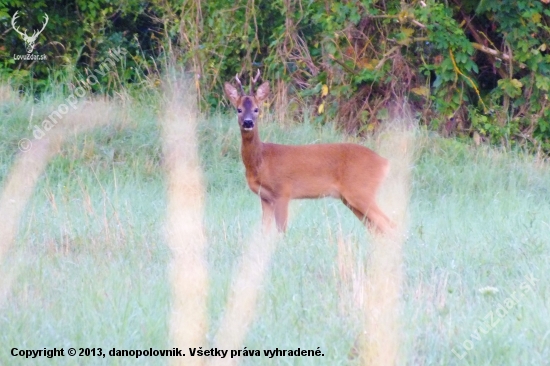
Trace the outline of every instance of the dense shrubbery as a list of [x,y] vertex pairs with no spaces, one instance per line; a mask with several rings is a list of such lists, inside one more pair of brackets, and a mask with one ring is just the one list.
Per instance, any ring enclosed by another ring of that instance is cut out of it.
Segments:
[[[127,0],[120,3],[110,0],[77,0],[55,3],[8,0],[0,3],[2,34],[0,76],[32,92],[40,92],[58,81],[69,85],[96,68],[109,57],[110,49],[122,47],[128,50],[126,61],[107,73],[100,84],[103,92],[116,91],[120,86],[154,82],[168,54],[198,73],[202,106],[216,106],[222,101],[221,84],[239,72],[249,73],[261,67],[265,79],[272,80],[276,110],[289,116],[300,113],[306,106],[314,106],[318,121],[337,119],[347,130],[370,131],[387,116],[408,101],[423,123],[446,134],[470,136],[498,143],[520,142],[550,150],[550,110],[547,105],[550,82],[550,11],[549,0],[447,1],[334,1],[276,0],[272,1],[186,0],[176,2]],[[48,61],[15,61],[12,54],[25,54],[24,45],[17,33],[11,30],[11,17],[19,9],[19,25],[24,29],[38,29],[44,13],[49,15],[48,27],[38,38],[35,53],[47,54]]]

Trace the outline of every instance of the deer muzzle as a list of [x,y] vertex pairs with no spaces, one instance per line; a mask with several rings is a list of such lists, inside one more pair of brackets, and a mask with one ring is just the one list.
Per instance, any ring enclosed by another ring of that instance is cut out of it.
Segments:
[[251,119],[244,119],[242,125],[243,130],[248,131],[252,130],[254,127],[254,121]]

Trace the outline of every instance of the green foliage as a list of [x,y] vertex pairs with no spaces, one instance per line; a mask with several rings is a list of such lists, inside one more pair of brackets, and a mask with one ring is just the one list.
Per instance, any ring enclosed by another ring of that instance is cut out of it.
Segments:
[[[264,80],[271,80],[277,109],[293,114],[313,113],[318,124],[335,119],[347,130],[372,131],[393,108],[408,100],[423,123],[437,129],[444,128],[446,120],[460,116],[463,122],[445,132],[468,136],[481,125],[494,125],[478,131],[494,141],[500,141],[503,135],[498,133],[504,124],[515,123],[507,138],[513,143],[527,141],[545,145],[550,138],[548,99],[550,81],[550,9],[539,0],[457,1],[451,3],[428,0],[424,2],[331,0],[325,2],[293,0],[256,1],[250,0],[181,1],[177,2],[127,0],[120,3],[110,0],[74,0],[58,3],[5,0],[0,3],[0,24],[7,30],[0,35],[4,46],[0,47],[0,76],[33,93],[46,91],[53,80],[73,85],[106,62],[113,49],[122,48],[129,50],[126,59],[113,70],[100,77],[100,86],[94,86],[94,91],[111,93],[123,85],[145,85],[153,88],[167,57],[172,57],[196,72],[202,107],[206,109],[225,105],[221,86],[239,73],[245,82],[259,67]],[[36,52],[48,55],[48,61],[14,61],[13,54],[25,54],[22,40],[11,28],[10,19],[17,9],[26,29],[37,29],[45,12],[50,18],[46,31],[38,37]],[[328,89],[328,93],[320,94],[323,86]],[[480,116],[485,116],[486,122],[480,123]]]
[[[0,56],[3,61],[0,65],[0,77],[5,80],[9,79],[13,85],[19,86],[28,91],[41,93],[47,90],[53,81],[77,84],[91,74],[97,75],[99,81],[98,86],[93,86],[94,90],[109,92],[116,90],[119,86],[137,82],[154,68],[155,62],[150,56],[158,56],[160,44],[153,30],[158,27],[147,14],[144,5],[136,1],[124,1],[120,3],[113,0],[76,0],[53,4],[44,1],[26,2],[15,0],[0,1],[0,23],[7,31],[1,36],[5,47],[0,47]],[[33,54],[45,54],[48,59],[40,61],[15,60],[13,54],[22,55],[26,54],[23,41],[19,35],[11,29],[11,17],[18,10],[17,25],[29,35],[42,26],[45,14],[50,18],[44,30],[39,36]],[[108,66],[114,50],[127,49],[128,57],[115,68]]]
[[515,79],[502,79],[498,81],[498,88],[501,90],[496,90],[495,93],[505,95],[509,97],[514,98],[520,96],[522,92],[522,88],[523,84],[519,80]]
[[474,53],[474,49],[456,20],[454,19],[452,10],[441,3],[430,1],[426,7],[420,7],[417,12],[420,23],[426,24],[426,34],[431,46],[429,50],[429,54],[438,54],[442,56],[442,60],[438,63],[436,62],[424,65],[424,70],[433,72],[436,76],[432,86],[434,90],[431,97],[435,104],[437,110],[447,116],[452,116],[454,112],[460,108],[463,103],[470,100],[464,90],[473,82],[464,74],[478,73],[478,68],[471,58]]
[[547,43],[550,35],[550,30],[548,26],[550,19],[550,10],[540,1],[527,0],[523,1],[505,1],[482,1],[476,10],[477,14],[490,18],[497,31],[502,37],[502,47],[513,61],[507,63],[509,77],[498,80],[498,86],[491,91],[497,102],[504,101],[504,105],[511,121],[518,121],[518,130],[529,139],[533,138],[548,149],[548,142],[550,138],[550,132],[547,127],[549,123],[548,114],[548,92],[550,85],[550,56]]

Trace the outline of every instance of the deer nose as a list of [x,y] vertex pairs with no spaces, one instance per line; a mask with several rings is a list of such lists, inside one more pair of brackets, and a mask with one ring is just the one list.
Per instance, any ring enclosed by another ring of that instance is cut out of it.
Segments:
[[243,129],[248,130],[252,129],[254,127],[254,123],[252,119],[247,119],[243,120],[243,126],[242,124]]

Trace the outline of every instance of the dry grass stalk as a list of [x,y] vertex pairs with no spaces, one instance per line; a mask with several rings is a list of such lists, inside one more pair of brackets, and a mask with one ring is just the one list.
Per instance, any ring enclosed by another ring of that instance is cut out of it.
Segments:
[[345,240],[340,234],[337,240],[337,263],[339,282],[338,293],[339,291],[339,310],[342,314],[347,316],[361,312],[364,306],[365,297],[364,292],[365,274],[363,261],[357,259],[357,253],[353,246],[354,243],[349,240]]
[[[235,350],[242,349],[246,335],[255,316],[256,303],[271,261],[271,257],[275,249],[278,235],[273,231],[264,234],[258,228],[250,241],[238,267],[237,273],[231,287],[230,294],[224,315],[215,338],[215,347],[228,350]],[[227,359],[214,358],[209,365],[236,365],[240,360],[239,358]]]
[[[66,116],[61,120],[42,138],[29,140],[32,146],[28,151],[19,153],[4,184],[0,197],[0,256],[0,265],[2,265],[4,258],[11,247],[17,235],[19,223],[28,202],[40,177],[46,168],[48,163],[60,150],[62,144],[67,137],[117,120],[115,110],[110,103],[103,101],[89,101],[78,104],[74,110],[70,109]],[[9,286],[4,283],[1,292],[5,294],[9,293]],[[0,278],[10,278],[2,275]]]
[[380,153],[391,161],[391,170],[381,191],[379,201],[384,211],[390,213],[390,217],[396,225],[394,232],[389,235],[373,235],[372,250],[367,263],[367,272],[365,284],[365,330],[362,341],[361,363],[365,365],[395,365],[400,363],[400,333],[401,295],[403,279],[403,271],[402,246],[406,239],[407,223],[407,210],[410,193],[410,176],[415,144],[414,139],[414,131],[407,130],[407,126],[412,124],[404,119],[395,123],[399,125],[394,128],[390,127],[380,135]]
[[[161,117],[164,161],[166,169],[168,188],[168,203],[166,223],[167,241],[172,253],[172,258],[170,262],[172,290],[172,310],[170,322],[170,330],[173,346],[182,349],[189,347],[204,347],[206,342],[207,320],[207,306],[208,280],[206,254],[207,243],[203,227],[204,191],[201,168],[199,162],[196,129],[198,110],[196,94],[192,84],[174,79],[165,80],[165,99],[164,113]],[[199,365],[204,364],[204,358],[200,357],[171,358],[173,364],[186,364]]]

